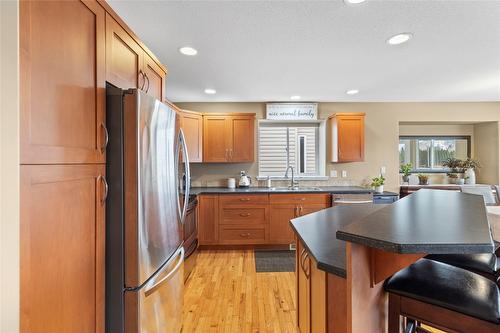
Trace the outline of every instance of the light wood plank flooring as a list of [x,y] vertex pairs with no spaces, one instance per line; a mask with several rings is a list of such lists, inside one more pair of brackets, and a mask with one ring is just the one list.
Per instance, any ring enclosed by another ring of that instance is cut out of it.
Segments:
[[256,273],[253,251],[200,251],[196,267],[187,282],[185,291],[184,304],[183,332],[231,332],[296,332],[296,314],[295,273]]
[[277,332],[296,333],[296,306],[295,273],[256,273],[254,255],[253,251],[200,251],[196,267],[186,283],[184,302],[183,333],[198,332],[206,333],[213,332],[221,333],[226,332],[232,333],[239,332]]

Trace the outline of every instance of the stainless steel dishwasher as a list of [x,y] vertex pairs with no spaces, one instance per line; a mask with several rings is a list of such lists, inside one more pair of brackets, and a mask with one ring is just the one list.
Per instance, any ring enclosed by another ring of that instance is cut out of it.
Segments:
[[332,194],[332,206],[347,205],[355,205],[360,204],[373,203],[373,194],[371,193],[361,193],[359,194]]

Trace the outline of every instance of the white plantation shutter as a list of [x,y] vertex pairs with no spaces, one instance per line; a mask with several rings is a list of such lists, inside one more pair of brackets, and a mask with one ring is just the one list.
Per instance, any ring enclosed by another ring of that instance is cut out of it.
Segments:
[[287,165],[287,127],[261,126],[259,128],[259,176],[283,176]]
[[[259,125],[259,176],[263,177],[267,176],[280,177],[284,176],[287,165],[292,165],[297,175],[313,176],[318,174],[318,126],[298,126],[294,123],[289,126],[285,126],[288,124]],[[300,138],[304,137],[304,157],[300,156]],[[301,174],[301,159],[304,159],[304,165],[305,169]]]

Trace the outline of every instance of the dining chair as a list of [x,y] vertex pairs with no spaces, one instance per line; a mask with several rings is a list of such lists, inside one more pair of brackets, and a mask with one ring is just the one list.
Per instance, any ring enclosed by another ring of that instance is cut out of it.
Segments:
[[468,193],[478,195],[482,195],[485,203],[487,205],[496,205],[497,201],[493,194],[493,192],[491,186],[487,185],[463,185],[465,186],[461,186],[461,191],[464,193]]

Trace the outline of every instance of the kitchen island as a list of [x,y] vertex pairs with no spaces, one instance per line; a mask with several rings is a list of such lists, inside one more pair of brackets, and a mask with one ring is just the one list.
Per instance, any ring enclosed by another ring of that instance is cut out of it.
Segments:
[[428,254],[439,253],[491,253],[494,249],[486,208],[480,196],[449,191],[422,190],[393,204],[376,206],[369,204],[331,208],[294,219],[290,222],[298,240],[297,262],[298,324],[302,332],[387,332],[387,296],[383,289],[384,280]]

